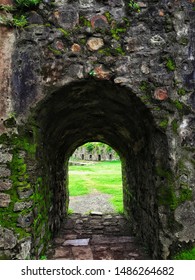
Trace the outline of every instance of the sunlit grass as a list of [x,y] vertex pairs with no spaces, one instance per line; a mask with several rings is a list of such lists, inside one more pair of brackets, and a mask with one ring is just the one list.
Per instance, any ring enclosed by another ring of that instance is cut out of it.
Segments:
[[110,200],[117,212],[123,213],[123,201],[122,190],[121,167],[121,161],[113,161],[111,162],[100,162],[93,164],[82,166],[69,166],[69,188],[70,196],[78,196],[88,194],[95,190],[106,194],[110,194],[113,196]]
[[187,250],[182,252],[174,257],[175,260],[195,260],[195,248],[190,249],[192,250]]

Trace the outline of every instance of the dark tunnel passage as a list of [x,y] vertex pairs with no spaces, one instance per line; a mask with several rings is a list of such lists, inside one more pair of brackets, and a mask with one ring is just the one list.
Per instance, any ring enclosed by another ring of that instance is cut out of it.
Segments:
[[166,168],[168,160],[166,158],[167,146],[166,138],[156,127],[151,113],[135,94],[126,88],[118,86],[106,81],[99,81],[89,80],[70,84],[56,91],[45,101],[41,103],[36,111],[35,119],[40,129],[38,154],[40,169],[48,189],[47,193],[45,193],[45,199],[50,201],[47,208],[49,220],[49,225],[52,232],[56,232],[59,228],[67,212],[69,199],[68,184],[68,162],[70,157],[76,148],[87,142],[93,141],[104,142],[113,148],[120,156],[122,167],[123,194],[124,200],[124,212],[132,227],[141,238],[150,248],[154,258],[160,253],[159,242],[159,230],[161,226],[159,221],[158,206],[158,180],[155,179],[155,170],[157,163]]

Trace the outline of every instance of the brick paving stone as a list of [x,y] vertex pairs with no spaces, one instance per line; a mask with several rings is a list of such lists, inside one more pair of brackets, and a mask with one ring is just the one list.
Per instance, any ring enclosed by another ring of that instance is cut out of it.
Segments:
[[72,258],[72,253],[70,248],[66,248],[66,250],[64,250],[64,247],[59,247],[55,249],[55,253],[53,257],[54,259],[61,258]]
[[106,251],[98,251],[94,252],[94,260],[113,260],[114,258],[113,254],[108,250],[104,250]]
[[63,243],[64,242],[64,238],[60,237],[58,237],[53,240],[54,244],[58,244],[58,245]]
[[71,245],[72,246],[87,246],[89,243],[89,238],[87,239],[81,239],[67,240],[63,243],[63,246]]
[[72,252],[75,260],[93,260],[93,254],[91,249],[90,246],[87,246],[83,247],[72,247]]
[[96,246],[92,246],[92,250],[96,252],[103,251],[107,250],[108,248],[108,246],[107,245],[101,246],[103,245],[94,245]]

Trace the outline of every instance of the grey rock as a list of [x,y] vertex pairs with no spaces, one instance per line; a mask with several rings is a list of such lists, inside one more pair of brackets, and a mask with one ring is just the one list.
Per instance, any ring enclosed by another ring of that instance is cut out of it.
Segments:
[[11,153],[10,153],[6,150],[1,150],[1,147],[0,149],[0,163],[4,163],[11,162],[12,161],[12,157],[13,157]]
[[10,180],[6,179],[0,179],[0,191],[2,191],[11,189],[12,185],[12,182]]
[[4,231],[4,249],[12,249],[16,246],[17,242],[17,238],[13,232],[14,231],[5,228]]
[[0,194],[0,207],[4,208],[8,207],[11,201],[10,195],[9,194],[1,193]]
[[88,246],[89,242],[89,238],[87,239],[81,239],[67,240],[63,243],[63,246],[71,245],[72,246]]
[[86,9],[92,7],[94,3],[94,0],[79,0],[80,7]]
[[76,9],[72,8],[67,8],[65,9],[59,9],[54,12],[54,15],[55,19],[59,25],[61,27],[65,29],[74,28],[79,21],[79,15]]
[[31,250],[32,242],[30,237],[26,238],[25,238],[21,240],[20,241],[20,252],[17,256],[17,259],[21,260],[25,260],[30,259]]
[[11,172],[9,168],[5,166],[1,165],[0,166],[0,178],[9,177],[11,174]]
[[31,207],[32,207],[33,203],[33,201],[30,201],[26,202],[16,202],[14,205],[14,211],[16,212],[21,211],[25,209],[27,209]]
[[151,44],[154,46],[161,46],[165,44],[165,40],[159,35],[158,34],[154,36],[150,39]]
[[32,189],[28,187],[26,188],[18,188],[17,191],[18,195],[20,199],[29,198],[33,193],[33,189]]
[[19,215],[18,219],[17,222],[18,220],[18,225],[23,228],[27,228],[28,227],[32,224],[33,220],[33,214],[31,211],[30,213],[23,215]]

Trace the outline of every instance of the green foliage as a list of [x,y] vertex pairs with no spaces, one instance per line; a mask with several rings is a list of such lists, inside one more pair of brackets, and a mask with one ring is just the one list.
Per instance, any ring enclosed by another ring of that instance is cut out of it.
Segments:
[[[83,146],[86,147],[87,152],[89,153],[93,151],[95,147],[94,143],[90,142],[87,143]],[[93,73],[90,74],[93,75]],[[92,71],[93,71],[93,70],[92,69]]]
[[98,50],[98,53],[101,54],[105,56],[110,56],[111,54],[112,49],[111,51],[111,49],[107,47],[108,48],[103,48]]
[[195,247],[190,250],[186,250],[181,252],[176,255],[173,259],[178,260],[195,260]]
[[112,37],[116,40],[120,40],[120,34],[126,32],[126,28],[113,28],[110,30]]
[[40,255],[40,260],[47,260],[47,256],[43,255],[41,257]]
[[168,58],[166,62],[166,66],[168,71],[173,71],[177,68],[176,67],[174,60],[172,58]]
[[178,89],[177,93],[182,96],[186,94],[186,90],[183,88],[179,88],[181,89]]
[[123,16],[123,20],[124,22],[126,27],[129,27],[130,26],[130,22],[128,18],[124,17]]
[[188,201],[192,199],[192,190],[187,187],[183,187],[180,191],[180,194],[177,200],[178,205],[188,200]]
[[27,25],[28,22],[25,16],[23,15],[19,16],[15,16],[13,17],[9,14],[10,15],[7,15],[3,16],[5,15],[0,16],[0,24],[1,24],[12,27],[16,27],[21,28]]
[[121,55],[125,55],[125,53],[123,49],[121,48],[123,47],[118,46],[120,47],[118,47],[115,49],[116,53]]
[[173,132],[176,134],[177,132],[178,126],[179,128],[177,121],[178,120],[173,120],[171,124]]
[[79,23],[81,26],[90,27],[91,27],[91,23],[90,22],[86,17],[82,16],[80,16],[79,19]]
[[66,37],[70,36],[70,32],[62,28],[58,28],[59,31],[62,32],[65,37]]
[[68,211],[68,215],[71,215],[75,212],[73,210],[69,208]]
[[139,5],[136,1],[130,0],[128,4],[129,8],[130,6],[131,11],[138,12],[138,14],[141,10],[140,6]]
[[96,74],[94,70],[91,70],[89,73],[89,75],[93,77],[97,75]]
[[54,54],[58,56],[63,54],[62,53],[61,51],[54,48],[50,45],[49,47],[48,45],[48,49],[54,53]]
[[189,39],[185,37],[181,37],[178,41],[180,42],[178,43],[185,46],[188,45],[189,41]]
[[22,15],[20,16],[15,16],[13,19],[13,26],[21,28],[26,26],[28,22],[26,18],[26,16]]
[[148,82],[146,81],[142,81],[139,87],[141,91],[145,92],[146,93],[150,93],[152,89],[152,85]]
[[166,120],[161,121],[159,125],[161,126],[159,127],[166,128],[167,128],[168,124],[168,119],[164,119]]
[[111,15],[109,11],[105,12],[104,14],[109,24],[110,22],[111,24],[112,19]]
[[183,109],[183,105],[180,101],[176,100],[174,102],[175,107],[179,110],[182,110]]
[[30,7],[35,6],[42,2],[42,0],[15,0],[16,5],[21,8],[26,7]]
[[0,10],[2,10],[6,12],[11,12],[15,10],[15,7],[11,5],[8,5],[0,4]]

